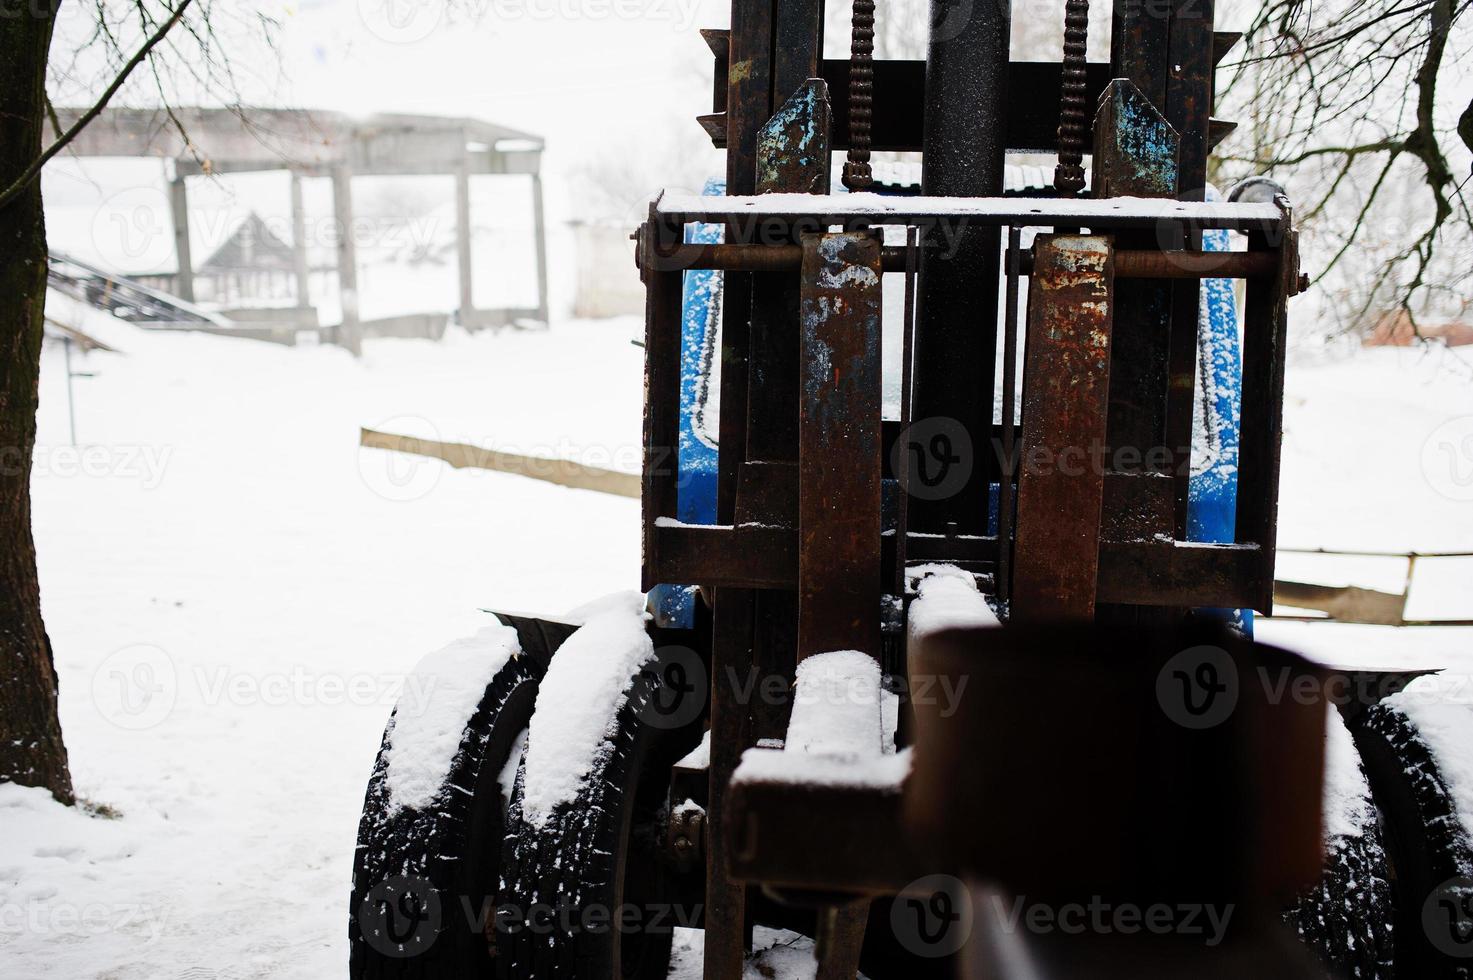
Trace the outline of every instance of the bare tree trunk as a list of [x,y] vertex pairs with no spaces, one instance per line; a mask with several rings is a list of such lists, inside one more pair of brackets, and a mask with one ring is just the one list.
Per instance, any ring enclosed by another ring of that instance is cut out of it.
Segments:
[[[35,440],[40,356],[42,344],[47,255],[40,183],[35,179],[0,210],[0,780],[47,787],[57,799],[70,804],[75,800],[57,710],[57,682],[50,644],[42,621],[34,541],[31,526],[30,475]],[[0,0],[0,187],[8,187],[40,154],[45,105],[45,74],[57,0]]]

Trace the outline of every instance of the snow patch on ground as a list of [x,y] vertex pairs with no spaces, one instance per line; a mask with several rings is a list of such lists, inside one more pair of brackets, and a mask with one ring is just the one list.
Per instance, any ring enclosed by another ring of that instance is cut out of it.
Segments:
[[644,627],[646,617],[642,611],[618,609],[595,615],[570,636],[559,649],[541,683],[528,736],[523,787],[523,813],[534,827],[544,827],[558,806],[575,798],[601,752],[608,749],[619,710],[623,707],[630,686],[642,666],[654,657],[654,647]]
[[475,636],[458,640],[423,658],[406,681],[405,692],[396,708],[387,756],[386,780],[392,810],[422,809],[434,801],[444,786],[467,725],[491,681],[520,649],[515,630],[500,623],[480,630]]

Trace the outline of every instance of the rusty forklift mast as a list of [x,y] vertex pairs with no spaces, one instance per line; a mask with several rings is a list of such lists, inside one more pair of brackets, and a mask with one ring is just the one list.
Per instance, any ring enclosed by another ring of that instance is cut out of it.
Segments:
[[[712,608],[704,975],[719,980],[741,977],[753,885],[816,910],[822,977],[855,975],[870,896],[897,893],[932,871],[1073,895],[1085,882],[1170,897],[1197,891],[1262,905],[1314,880],[1320,726],[1302,711],[1257,704],[1252,720],[1210,739],[1175,738],[1164,757],[1132,757],[1153,724],[1124,708],[1159,659],[1182,645],[1193,608],[1271,608],[1286,305],[1300,284],[1290,203],[1207,203],[1206,156],[1232,125],[1211,118],[1214,67],[1238,36],[1214,31],[1211,0],[1115,1],[1109,64],[1086,63],[1087,0],[1066,0],[1064,55],[1059,63],[1009,62],[1009,3],[932,0],[926,62],[873,60],[874,0],[854,0],[851,58],[824,60],[821,0],[733,0],[730,31],[703,31],[716,59],[713,112],[699,121],[726,155],[726,197],[662,194],[638,233],[638,262],[648,291],[644,492],[644,585],[698,585]],[[803,683],[802,663],[833,651],[861,651],[893,676],[977,674],[994,687],[945,719],[915,703],[900,724],[915,753],[910,779],[883,788],[839,776],[827,787],[745,771],[758,742],[793,753],[794,704],[748,704],[735,679],[776,674]],[[1246,279],[1242,432],[1235,541],[1188,543],[1185,533],[1200,279]],[[717,524],[678,521],[678,435],[682,277],[697,269],[724,273]],[[1071,765],[1057,778],[1082,780],[1141,819],[1084,834],[1098,860],[1012,862],[1033,810],[1016,802],[1039,789],[1037,771],[989,761],[1007,751],[1009,723],[1061,751],[1097,737],[1084,721],[1113,724],[1108,750],[1082,754],[1112,774],[1105,781]],[[1008,624],[1003,630],[904,628],[915,568],[940,564],[971,572]],[[1196,767],[1243,766],[1267,731],[1292,740],[1299,754],[1235,779],[1197,784],[1179,801],[1122,789]],[[1110,863],[1126,852],[1158,872],[1174,819],[1210,823],[1229,837],[1211,857],[1193,848],[1181,874],[1126,876]],[[1093,679],[1122,701],[1072,715],[1017,684],[1024,674],[1046,691],[1056,669]],[[1054,188],[1044,196],[1004,196],[1003,161],[1010,150],[1057,153]],[[901,418],[881,419],[881,331],[904,330]],[[1226,829],[1233,820],[1265,821],[1278,780],[1312,788],[1271,815],[1283,835],[1272,854]],[[921,193],[873,180],[873,150],[921,152]],[[1293,976],[1299,959],[1262,934],[1237,947]],[[904,276],[904,323],[882,323],[882,282]],[[1247,236],[1247,252],[1204,253],[1201,233],[1222,228]],[[686,244],[693,222],[724,226],[722,244]],[[831,158],[846,151],[842,194],[830,188]],[[1067,955],[1039,976],[1080,975]],[[1037,662],[1018,662],[1021,637],[1035,645]]]

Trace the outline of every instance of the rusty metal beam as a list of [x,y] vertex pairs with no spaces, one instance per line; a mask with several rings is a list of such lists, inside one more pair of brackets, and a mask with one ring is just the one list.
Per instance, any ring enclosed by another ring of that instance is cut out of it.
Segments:
[[[1267,252],[1160,251],[1145,249],[1117,249],[1115,255],[1115,278],[1175,279],[1192,278],[1264,278],[1277,274],[1277,256]],[[801,266],[802,249],[797,244],[705,244],[689,243],[662,250],[651,259],[658,268],[694,270],[718,270],[759,273],[796,272]],[[906,250],[903,246],[882,246],[880,252],[882,270],[887,273],[905,272]],[[1023,275],[1032,275],[1032,256],[1020,254],[1019,272]]]
[[880,655],[881,497],[881,277],[878,235],[861,232],[804,236],[799,327],[801,338],[799,393],[799,587],[798,659],[827,650],[859,650],[876,657]]
[[1104,488],[1104,470],[1094,448],[1104,446],[1109,388],[1113,287],[1110,240],[1104,237],[1052,235],[1035,240],[1035,270],[1030,291],[1022,421],[1021,473],[1019,477],[1011,616],[1018,622],[1092,620],[1098,574],[1098,548]]

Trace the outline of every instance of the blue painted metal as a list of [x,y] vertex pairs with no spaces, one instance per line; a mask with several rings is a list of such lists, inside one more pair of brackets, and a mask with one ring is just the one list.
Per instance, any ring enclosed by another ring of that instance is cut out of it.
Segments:
[[[701,431],[700,420],[707,408],[707,398],[715,399],[713,368],[719,355],[718,332],[721,316],[722,272],[713,270],[686,271],[683,282],[679,442],[678,453],[677,517],[684,524],[714,524],[716,520],[717,467],[718,455],[716,444]],[[661,585],[650,592],[649,603],[660,625],[671,628],[693,627],[696,597],[692,587],[677,584]],[[723,240],[723,227],[718,224],[687,225],[684,238],[687,243],[716,244]],[[714,178],[707,181],[702,193],[710,197],[725,194],[725,182]]]
[[[1229,543],[1234,540],[1238,473],[1239,423],[1241,407],[1242,367],[1238,321],[1231,279],[1207,279],[1202,282],[1198,336],[1198,410],[1194,428],[1194,453],[1204,453],[1205,460],[1195,461],[1189,488],[1187,538],[1196,542]],[[1203,250],[1230,251],[1228,231],[1215,230],[1203,232]],[[1212,610],[1240,627],[1251,636],[1253,610]],[[1219,200],[1218,192],[1209,186],[1207,200]]]
[[1136,196],[1145,197],[1176,197],[1179,176],[1180,137],[1146,96],[1128,79],[1118,78],[1111,81],[1101,98],[1095,119],[1092,191],[1095,197]]
[[757,134],[757,166],[756,193],[768,193],[777,191],[828,194],[830,179],[830,139],[831,113],[826,82],[820,78],[812,78],[801,84]]

